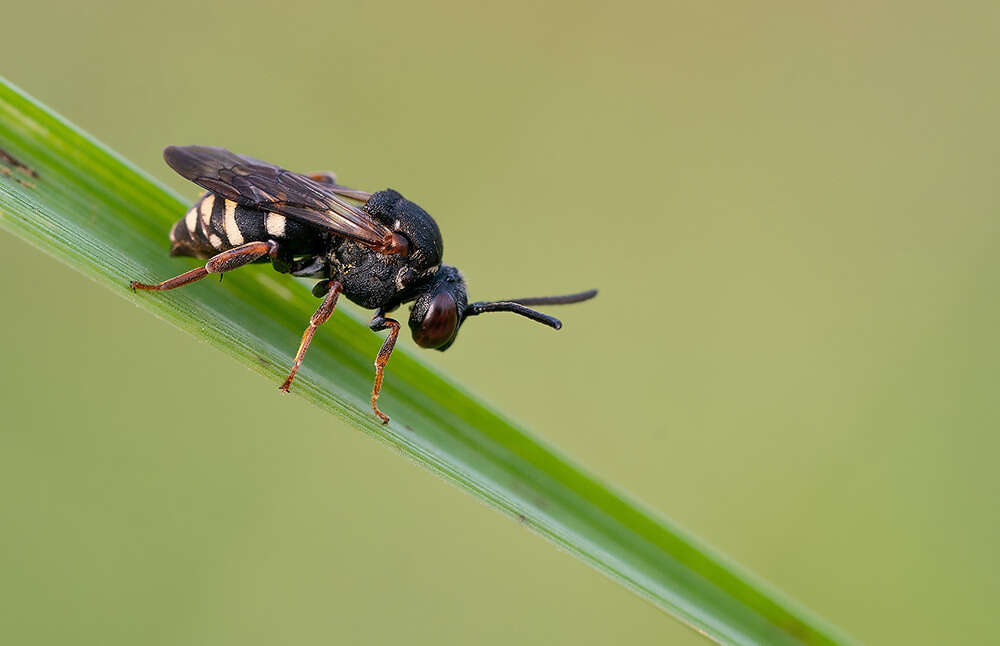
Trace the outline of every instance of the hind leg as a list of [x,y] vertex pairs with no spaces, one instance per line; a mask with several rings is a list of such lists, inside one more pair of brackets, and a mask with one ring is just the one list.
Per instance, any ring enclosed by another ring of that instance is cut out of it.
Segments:
[[147,284],[134,281],[129,282],[133,292],[137,290],[154,290],[161,291],[174,289],[197,281],[210,274],[220,274],[254,262],[266,256],[270,256],[273,260],[277,258],[279,248],[277,243],[273,241],[260,241],[247,243],[222,252],[210,258],[203,267],[197,268],[175,277],[156,284]]

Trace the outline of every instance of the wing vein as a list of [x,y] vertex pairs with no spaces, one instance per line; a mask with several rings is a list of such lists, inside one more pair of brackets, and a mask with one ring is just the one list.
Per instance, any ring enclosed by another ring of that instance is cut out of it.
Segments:
[[236,154],[222,148],[199,146],[170,146],[164,150],[164,158],[168,165],[185,178],[221,196],[244,206],[267,212],[274,212],[317,227],[328,232],[355,240],[377,249],[384,248],[393,234],[389,228],[373,219],[369,214],[342,199],[323,184],[308,177],[269,163]]

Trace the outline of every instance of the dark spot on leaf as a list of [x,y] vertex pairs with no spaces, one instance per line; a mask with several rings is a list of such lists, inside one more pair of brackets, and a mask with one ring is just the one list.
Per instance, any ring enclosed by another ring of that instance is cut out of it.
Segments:
[[3,149],[0,149],[0,160],[12,168],[17,169],[34,178],[39,178],[38,172],[28,166]]
[[36,185],[32,183],[22,179],[14,176],[13,174],[8,168],[0,167],[0,174],[9,177],[15,181],[19,184],[28,188],[35,189]]

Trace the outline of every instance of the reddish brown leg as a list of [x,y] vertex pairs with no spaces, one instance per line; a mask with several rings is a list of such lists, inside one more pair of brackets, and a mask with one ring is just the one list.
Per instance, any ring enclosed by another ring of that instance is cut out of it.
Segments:
[[377,401],[381,390],[385,367],[394,348],[400,329],[400,324],[396,320],[385,317],[380,309],[371,322],[370,327],[373,331],[377,331],[389,328],[390,332],[383,344],[375,360],[376,375],[370,402],[375,415],[381,419],[383,424],[387,424],[390,418],[380,411],[377,405]]
[[342,289],[341,283],[332,280],[329,285],[329,289],[321,304],[310,320],[309,325],[305,331],[290,372],[284,383],[280,386],[280,390],[287,393],[296,374],[302,363],[307,350],[319,325],[327,321],[334,311],[338,297]]
[[317,171],[307,175],[312,179],[327,185],[336,193],[355,200],[366,202],[370,199],[372,193],[339,185],[335,174],[329,171]]
[[337,178],[335,173],[331,171],[317,171],[306,174],[308,177],[318,182],[332,186],[337,185]]
[[137,290],[168,290],[177,288],[197,281],[208,275],[208,271],[203,267],[199,267],[180,275],[157,284],[146,284],[135,281],[130,281],[130,287],[133,292]]
[[272,241],[265,242],[251,242],[220,253],[214,256],[207,261],[204,267],[197,268],[180,275],[157,284],[146,284],[135,281],[130,281],[130,287],[133,291],[138,290],[171,290],[197,281],[212,273],[223,273],[253,262],[267,255],[276,256],[278,248],[278,244]]

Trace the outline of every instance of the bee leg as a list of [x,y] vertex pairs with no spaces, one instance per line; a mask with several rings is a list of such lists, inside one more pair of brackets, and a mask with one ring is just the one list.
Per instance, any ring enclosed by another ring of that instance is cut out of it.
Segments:
[[304,258],[292,262],[289,273],[294,276],[309,277],[324,277],[329,275],[329,262],[325,256],[317,255]]
[[370,199],[371,193],[339,185],[335,173],[328,171],[317,171],[308,174],[308,177],[316,181],[327,185],[336,193],[359,201],[366,202]]
[[384,369],[394,348],[400,329],[400,324],[395,320],[384,316],[384,312],[380,309],[376,313],[369,326],[374,332],[389,328],[390,331],[381,348],[374,363],[376,370],[376,374],[371,399],[372,408],[376,416],[380,418],[383,424],[389,423],[389,417],[380,411],[377,405],[377,401],[380,393],[384,374]]
[[271,256],[270,261],[273,269],[279,273],[290,273],[291,269],[295,262],[295,261],[292,255],[283,250]]
[[289,375],[279,389],[287,393],[298,370],[303,362],[304,356],[310,344],[319,325],[327,321],[334,311],[338,297],[342,290],[342,284],[336,281],[330,281],[327,293],[319,307],[311,318],[308,326],[304,333]]
[[332,171],[316,171],[307,174],[307,176],[315,181],[325,184],[333,186],[337,185],[337,179],[336,174]]
[[197,281],[210,274],[221,274],[251,263],[266,256],[276,257],[278,250],[278,244],[272,241],[264,242],[250,242],[222,252],[210,258],[203,267],[197,268],[175,277],[156,284],[147,284],[132,280],[129,285],[133,292],[137,290],[171,290]]

